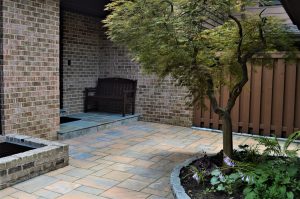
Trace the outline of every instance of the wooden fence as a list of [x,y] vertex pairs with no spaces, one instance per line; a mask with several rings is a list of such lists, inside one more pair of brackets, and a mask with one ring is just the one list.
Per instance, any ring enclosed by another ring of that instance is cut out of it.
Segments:
[[[298,58],[294,61],[286,61],[281,54],[272,54],[272,62],[267,64],[273,64],[272,68],[267,67],[262,62],[262,60],[253,62],[248,64],[249,81],[244,88],[231,113],[233,125],[233,131],[236,132],[247,133],[266,136],[275,135],[278,137],[286,137],[295,131],[300,130],[300,59]],[[194,107],[194,126],[217,129],[222,129],[222,121],[217,114],[213,113],[209,100],[205,100],[205,102],[207,109]],[[228,89],[222,87],[217,95],[218,101],[221,107],[226,105],[229,94]]]

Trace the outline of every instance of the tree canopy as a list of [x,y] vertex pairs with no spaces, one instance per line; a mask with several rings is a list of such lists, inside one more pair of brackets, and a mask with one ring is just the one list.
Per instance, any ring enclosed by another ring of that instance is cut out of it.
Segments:
[[[259,52],[266,56],[269,51],[293,51],[292,42],[283,24],[277,19],[263,16],[264,9],[258,13],[248,13],[246,8],[254,2],[249,0],[114,0],[106,8],[111,12],[104,21],[110,39],[126,47],[135,60],[140,63],[145,71],[156,73],[160,78],[170,74],[177,81],[178,85],[187,87],[195,102],[203,102],[204,97],[208,96],[216,113],[223,117],[225,114],[229,115],[237,97],[248,80],[247,61]],[[215,97],[215,90],[224,85],[228,85],[230,89],[230,99],[225,107],[220,107]]]

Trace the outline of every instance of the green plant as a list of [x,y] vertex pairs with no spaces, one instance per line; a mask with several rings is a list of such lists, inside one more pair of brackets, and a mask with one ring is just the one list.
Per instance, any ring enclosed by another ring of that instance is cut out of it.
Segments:
[[[226,175],[221,171],[229,168],[223,165],[223,167],[213,171],[211,174],[212,177],[210,181],[212,185],[211,191],[223,191],[231,194],[238,187],[242,187],[244,195],[246,199],[287,199],[300,198],[300,160],[297,155],[299,148],[289,149],[293,142],[300,137],[300,132],[296,132],[291,135],[288,138],[284,143],[280,144],[277,138],[258,138],[258,144],[253,146],[245,145],[240,145],[239,150],[235,150],[234,153],[235,160],[230,168],[232,173]],[[258,147],[262,145],[265,148],[263,152],[259,153]]]
[[290,162],[280,161],[267,161],[267,162],[259,164],[250,172],[246,174],[251,178],[251,179],[246,186],[243,192],[245,196],[245,199],[291,199],[300,197],[300,166],[299,161]]
[[261,145],[265,148],[254,168],[245,173],[245,174],[253,180],[249,181],[244,190],[244,194],[246,199],[285,199],[300,198],[300,161],[297,155],[299,148],[289,149],[290,145],[297,139],[300,137],[300,133],[299,131],[290,135],[286,141],[281,145],[276,137],[272,138],[258,138],[258,145]]
[[260,158],[259,148],[258,145],[238,145],[239,149],[234,151],[234,156],[233,156],[235,160],[237,160],[241,162],[249,162],[251,163],[258,162]]
[[210,182],[212,186],[210,190],[211,191],[223,191],[229,194],[229,195],[233,194],[234,190],[241,186],[242,184],[242,176],[238,173],[232,173],[228,175],[224,175],[219,169],[216,169],[211,172],[212,179],[211,177]]
[[205,179],[206,175],[207,176],[206,172],[207,173],[205,169],[200,169],[200,170],[195,166],[192,165],[189,167],[193,174],[192,178],[193,176],[193,180],[194,178],[199,184],[200,182],[204,183]]
[[276,136],[273,138],[262,137],[257,139],[259,143],[257,144],[264,146],[265,148],[263,154],[263,155],[267,156],[272,155],[288,157],[290,158],[297,157],[297,153],[300,149],[298,148],[291,150],[289,148],[292,143],[297,139],[300,138],[300,131],[296,132],[295,132],[289,136],[282,146],[280,144]]

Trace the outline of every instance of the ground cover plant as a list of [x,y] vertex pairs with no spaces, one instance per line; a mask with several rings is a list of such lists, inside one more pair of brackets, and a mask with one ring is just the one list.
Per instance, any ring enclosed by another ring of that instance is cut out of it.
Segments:
[[[207,156],[195,161],[189,166],[182,169],[180,175],[182,184],[190,197],[195,199],[204,198],[225,198],[266,199],[292,199],[300,198],[300,160],[297,154],[300,148],[289,149],[290,144],[296,139],[300,137],[300,132],[296,132],[289,137],[282,147],[276,138],[258,138],[258,144],[253,146],[244,145],[239,147],[239,149],[234,151],[233,156],[236,161],[231,161],[224,165],[222,164],[223,154],[221,153],[211,157]],[[261,145],[264,149],[262,153],[258,150]]]

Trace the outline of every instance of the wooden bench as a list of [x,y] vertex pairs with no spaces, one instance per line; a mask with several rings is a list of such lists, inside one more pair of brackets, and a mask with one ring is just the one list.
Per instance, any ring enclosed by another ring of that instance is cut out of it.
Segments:
[[134,114],[135,112],[135,97],[136,93],[137,81],[128,79],[118,78],[99,78],[96,88],[85,88],[85,95],[84,110],[85,112],[92,111],[119,112],[122,112],[123,118],[128,111],[128,108],[131,109],[131,113]]

